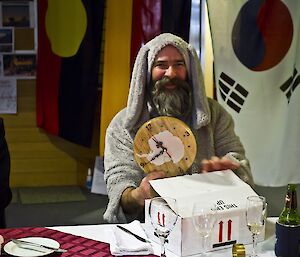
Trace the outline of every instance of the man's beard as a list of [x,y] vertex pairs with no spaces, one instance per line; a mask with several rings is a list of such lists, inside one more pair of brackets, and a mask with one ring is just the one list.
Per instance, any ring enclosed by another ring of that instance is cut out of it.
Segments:
[[[170,79],[169,77],[163,77],[162,79],[155,81],[151,92],[152,96],[152,100],[155,106],[158,113],[163,116],[170,116],[180,118],[186,118],[191,112],[192,107],[191,88],[189,84],[185,81],[177,78]],[[171,90],[164,87],[168,84],[176,85],[176,88]]]

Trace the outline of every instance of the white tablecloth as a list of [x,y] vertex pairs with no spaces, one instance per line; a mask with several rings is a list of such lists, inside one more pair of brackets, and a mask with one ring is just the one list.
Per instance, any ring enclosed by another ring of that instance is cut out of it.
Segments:
[[[49,227],[52,229],[71,234],[84,237],[95,240],[103,242],[110,243],[111,237],[111,232],[112,234],[111,228],[115,225],[109,224],[102,224],[100,225],[87,225],[73,226],[69,226]],[[274,251],[275,237],[274,232],[275,234],[275,225],[277,218],[268,218],[266,225],[266,240],[258,244],[258,248],[260,252],[260,257],[274,257],[275,255]],[[231,247],[226,249],[220,250],[212,252],[206,254],[207,257],[232,257]],[[160,246],[153,242],[152,244],[154,251],[156,255],[160,255]],[[252,246],[250,245],[246,245],[246,252],[250,254]],[[166,254],[169,257],[178,257],[171,252],[167,251]]]

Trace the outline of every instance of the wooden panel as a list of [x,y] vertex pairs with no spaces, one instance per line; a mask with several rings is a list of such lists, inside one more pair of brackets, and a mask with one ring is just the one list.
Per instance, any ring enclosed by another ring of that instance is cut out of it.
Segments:
[[17,107],[18,111],[25,112],[35,112],[36,108],[35,95],[35,89],[36,89],[35,85],[35,81],[33,80],[25,81],[27,80],[20,80],[22,81],[18,81],[17,85],[18,95]]
[[[86,168],[89,167],[93,167],[94,165],[94,159],[93,161],[88,163],[88,164],[85,162],[79,162],[77,163],[78,165],[77,180],[79,185],[85,185],[86,181],[87,172]],[[90,159],[89,161],[91,161]]]
[[37,159],[31,158],[33,159],[13,159],[11,165],[11,169],[14,174],[23,173],[34,174],[38,175],[37,173],[45,174],[46,173],[61,173],[61,171],[65,172],[69,172],[76,171],[77,167],[77,165],[76,161],[71,159],[72,158],[41,158]]
[[[13,143],[9,145],[9,149],[11,156],[12,159],[27,158],[31,159],[42,158],[61,158],[68,157],[69,155],[55,146],[55,145],[50,142],[45,142],[27,143],[21,142],[19,143]],[[30,149],[30,151],[26,150]]]
[[34,80],[17,80],[18,92],[19,96],[29,96],[34,98],[32,99],[35,99],[35,95],[36,81]]
[[24,111],[25,112],[34,112],[36,109],[36,105],[32,98],[33,97],[19,97],[17,103],[17,109],[20,110]]
[[[67,173],[44,173],[39,173],[34,174],[28,173],[20,173],[14,174],[11,178],[10,182],[13,187],[40,186],[51,186],[56,185],[54,186],[65,185],[77,185],[77,176],[75,172]],[[30,183],[27,182],[30,181]]]
[[36,127],[30,127],[26,128],[6,128],[6,139],[10,142],[10,146],[12,143],[27,142],[49,142],[49,136],[40,129]]
[[36,126],[36,116],[35,112],[23,112],[20,110],[18,110],[19,113],[15,115],[4,114],[0,116],[4,118],[5,127],[6,129],[11,128],[26,128]]

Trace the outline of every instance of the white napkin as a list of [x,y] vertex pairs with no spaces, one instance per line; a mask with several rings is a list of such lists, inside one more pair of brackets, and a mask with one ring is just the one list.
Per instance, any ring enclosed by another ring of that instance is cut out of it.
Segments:
[[[139,240],[133,236],[123,231],[115,226],[113,226],[112,229],[112,238],[111,242],[110,247],[111,254],[116,256],[129,255],[144,255],[153,254],[153,250],[151,245],[150,243],[146,243]],[[121,225],[136,234],[146,239],[147,239],[147,237],[139,221],[136,220],[128,224],[123,224]]]

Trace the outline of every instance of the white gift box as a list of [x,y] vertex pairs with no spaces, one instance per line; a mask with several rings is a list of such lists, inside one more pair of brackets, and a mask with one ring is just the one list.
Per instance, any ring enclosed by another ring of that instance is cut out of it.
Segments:
[[[238,177],[230,170],[181,176],[169,178],[153,180],[150,183],[154,190],[161,196],[175,198],[177,201],[177,212],[179,216],[175,226],[169,236],[165,247],[179,256],[187,256],[202,253],[202,248],[201,237],[195,229],[192,220],[192,209],[195,202],[202,201],[209,201],[217,205],[217,221],[214,226],[213,231],[208,243],[210,250],[215,250],[227,247],[231,247],[233,243],[239,243],[248,244],[252,242],[252,236],[246,224],[246,197],[253,195],[257,195],[255,191]],[[150,200],[146,200],[145,205],[145,230],[148,237],[159,244],[159,240],[155,234],[149,215],[149,204]],[[258,241],[264,240],[265,228],[259,236]]]

